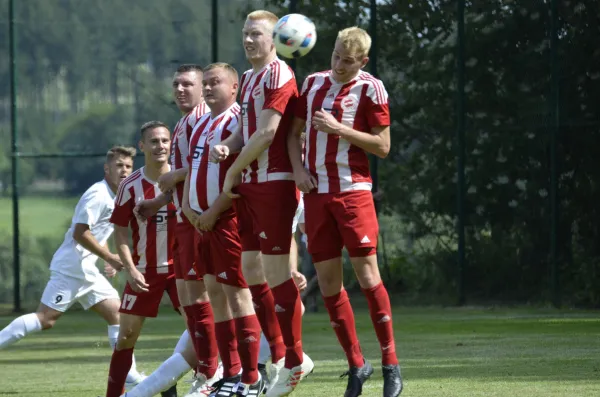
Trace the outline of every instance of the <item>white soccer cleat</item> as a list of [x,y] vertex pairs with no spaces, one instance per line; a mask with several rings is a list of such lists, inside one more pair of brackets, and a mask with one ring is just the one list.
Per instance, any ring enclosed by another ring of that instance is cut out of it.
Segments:
[[131,373],[127,375],[127,376],[125,384],[125,389],[128,391],[139,384],[140,383],[147,377],[144,373],[139,373],[131,374]]
[[285,360],[285,356],[275,363],[271,363],[270,367],[269,376],[269,383],[268,389],[269,391],[272,387],[272,386],[276,384],[278,380],[280,371],[284,368]]
[[291,369],[288,369],[284,367],[279,370],[278,377],[275,382],[271,383],[271,388],[266,392],[266,397],[279,397],[286,396],[293,392],[299,382],[308,376],[314,370],[314,362],[304,352],[303,357],[303,362],[302,364]]
[[207,379],[205,375],[199,372],[194,378],[191,386],[188,392],[184,397],[205,397],[210,395],[214,390],[213,385],[223,378],[223,367],[221,363],[220,363],[215,374],[211,379]]

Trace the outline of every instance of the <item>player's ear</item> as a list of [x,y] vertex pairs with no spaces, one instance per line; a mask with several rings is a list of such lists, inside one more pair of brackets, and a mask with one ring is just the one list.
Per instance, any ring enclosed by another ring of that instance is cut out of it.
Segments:
[[361,63],[361,69],[365,67],[369,60],[369,57],[364,57]]
[[105,163],[104,166],[104,170],[105,174],[108,174],[109,170],[109,167],[107,163]]
[[145,150],[144,149],[143,141],[143,137],[138,143],[138,147],[140,150],[141,151]]

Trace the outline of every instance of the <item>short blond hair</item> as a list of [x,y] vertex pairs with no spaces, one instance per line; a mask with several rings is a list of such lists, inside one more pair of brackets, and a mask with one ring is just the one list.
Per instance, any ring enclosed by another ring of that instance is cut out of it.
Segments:
[[136,156],[137,152],[135,148],[130,146],[124,146],[116,145],[107,151],[106,158],[106,163],[108,163],[112,160],[118,156],[128,157],[133,159]]
[[237,71],[234,67],[227,63],[223,62],[218,62],[207,65],[203,70],[204,74],[205,73],[211,70],[216,69],[222,69],[226,71],[232,78],[235,82],[239,82],[239,76]]
[[269,11],[263,10],[257,10],[248,14],[246,19],[249,20],[255,21],[262,20],[267,21],[271,28],[273,28],[278,21],[280,19],[275,14]]
[[355,26],[355,27],[346,28],[338,32],[337,40],[341,43],[345,50],[358,57],[367,57],[370,50],[372,41],[370,35],[365,30]]

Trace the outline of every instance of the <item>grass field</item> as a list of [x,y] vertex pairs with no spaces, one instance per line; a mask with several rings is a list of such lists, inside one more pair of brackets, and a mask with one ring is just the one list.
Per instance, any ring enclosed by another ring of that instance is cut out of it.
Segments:
[[[467,396],[588,397],[600,395],[600,322],[597,313],[547,310],[401,309],[395,311],[396,336],[405,382],[404,396],[436,397]],[[64,397],[103,396],[110,357],[105,328],[101,320],[88,313],[73,312],[66,315],[53,330],[32,336],[0,353],[0,396],[59,396]],[[315,372],[292,394],[299,397],[342,396],[346,382],[338,377],[345,369],[345,364],[326,315],[322,312],[305,316],[305,350],[316,362]],[[149,320],[135,350],[139,368],[148,373],[170,354],[183,327],[182,321],[168,310],[164,310],[157,319]],[[378,367],[378,348],[366,312],[360,309],[357,313],[358,332],[367,357]],[[381,396],[381,374],[377,367],[373,378],[365,385],[363,396]],[[187,392],[186,376],[180,382],[180,396]],[[12,317],[0,317],[0,326],[5,326]]]
[[[63,198],[51,197],[47,198],[37,197],[24,197],[19,200],[20,230],[23,235],[32,235],[38,237],[44,237],[56,235],[56,233],[60,233],[61,238],[66,231],[73,215],[74,208],[79,197],[71,198]],[[12,201],[8,198],[0,198],[0,233],[8,234],[12,233]]]

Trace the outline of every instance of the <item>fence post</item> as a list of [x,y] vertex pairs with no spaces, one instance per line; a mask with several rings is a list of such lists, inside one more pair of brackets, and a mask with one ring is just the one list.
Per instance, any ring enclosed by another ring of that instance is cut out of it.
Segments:
[[19,218],[19,194],[18,171],[18,159],[17,106],[17,95],[16,86],[17,82],[16,73],[16,43],[15,20],[15,4],[14,0],[9,0],[9,69],[11,85],[10,86],[11,110],[11,172],[12,194],[13,226],[13,301],[13,309],[16,313],[21,311],[20,280],[20,241]]
[[214,63],[219,62],[218,53],[218,30],[219,22],[218,0],[212,0],[211,11],[212,16],[211,25],[211,42],[212,62]]
[[[378,77],[377,64],[378,47],[377,26],[377,0],[370,0],[370,22],[369,27],[372,44],[369,56],[370,72],[373,76]],[[379,192],[378,162],[378,157],[371,154],[370,157],[370,170],[373,182],[372,189],[373,192]],[[374,201],[376,213],[379,216],[380,204],[379,199]]]
[[550,187],[551,226],[550,235],[550,255],[551,277],[552,302],[555,307],[559,307],[561,303],[559,276],[559,268],[557,246],[557,233],[559,217],[558,197],[559,193],[558,180],[558,165],[557,150],[560,121],[559,96],[560,96],[558,54],[558,7],[557,0],[551,0],[551,38],[550,42],[551,62],[551,95],[549,99],[550,129],[550,170],[551,174]]
[[457,0],[457,52],[456,56],[457,88],[457,103],[456,110],[457,114],[456,139],[455,146],[457,151],[456,155],[457,159],[457,223],[458,245],[458,304],[462,306],[465,302],[465,288],[464,284],[465,272],[465,211],[464,209],[465,203],[465,125],[465,39],[464,24],[465,0]]

